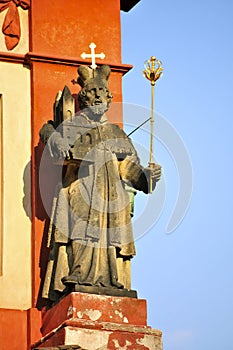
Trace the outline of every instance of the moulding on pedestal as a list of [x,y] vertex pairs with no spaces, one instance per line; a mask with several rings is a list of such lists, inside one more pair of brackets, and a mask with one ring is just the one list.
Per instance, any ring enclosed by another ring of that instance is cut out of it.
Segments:
[[147,319],[146,300],[123,297],[119,297],[89,294],[76,292],[68,295],[53,307],[45,312],[43,316],[41,330],[43,337],[30,348],[33,350],[62,350],[66,349],[107,350],[116,350],[122,347],[131,345],[130,349],[139,349],[162,350],[162,332],[147,326]]

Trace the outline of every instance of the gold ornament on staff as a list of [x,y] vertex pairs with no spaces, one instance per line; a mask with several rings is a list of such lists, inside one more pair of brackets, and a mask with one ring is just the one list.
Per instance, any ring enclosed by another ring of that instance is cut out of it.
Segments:
[[[162,64],[160,60],[157,60],[155,56],[152,56],[149,60],[145,61],[144,64],[145,70],[143,70],[143,73],[146,78],[151,82],[151,109],[150,124],[151,128],[150,133],[150,155],[149,166],[152,170],[153,168],[153,151],[154,153],[153,147],[153,143],[154,123],[154,89],[156,81],[159,79],[163,71]],[[152,193],[152,176],[150,176],[150,182],[149,193]]]

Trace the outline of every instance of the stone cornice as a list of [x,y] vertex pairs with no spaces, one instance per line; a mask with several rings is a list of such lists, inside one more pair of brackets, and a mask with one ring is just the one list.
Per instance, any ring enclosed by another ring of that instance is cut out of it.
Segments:
[[21,54],[10,53],[6,52],[0,52],[0,61],[5,62],[19,63],[24,64],[25,60],[25,55]]
[[[33,62],[39,62],[52,64],[56,64],[72,66],[89,65],[92,63],[88,61],[70,57],[58,56],[37,53],[33,52],[29,52],[24,55],[22,54],[17,54],[5,52],[0,52],[0,61],[16,63],[20,63],[30,68]],[[123,64],[117,64],[109,62],[103,62],[110,66],[112,72],[118,72],[123,74],[124,76],[128,71],[132,69],[133,65]]]
[[140,0],[121,0],[120,2],[121,10],[127,12],[131,10]]

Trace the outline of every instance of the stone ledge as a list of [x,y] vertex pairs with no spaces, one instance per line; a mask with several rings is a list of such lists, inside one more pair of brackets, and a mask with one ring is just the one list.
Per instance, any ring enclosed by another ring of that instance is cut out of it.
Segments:
[[86,286],[78,285],[79,284],[75,285],[74,291],[77,292],[92,294],[100,295],[115,296],[120,297],[137,298],[137,292],[134,290],[121,289],[104,287],[90,286]]
[[97,350],[117,350],[121,346],[129,345],[134,347],[135,350],[141,346],[145,345],[145,349],[156,350],[162,350],[162,332],[158,330],[145,326],[146,327],[139,327],[131,325],[124,325],[109,323],[108,322],[102,323],[86,321],[81,321],[76,319],[72,319],[67,321],[61,326],[33,345],[31,349],[35,350],[48,349],[52,350],[55,349],[62,349],[61,346],[66,346],[69,348],[63,347],[63,349],[72,349],[71,345],[76,347],[80,346],[76,349]]
[[69,320],[74,319],[78,320],[81,322],[94,322],[95,327],[99,323],[106,323],[126,325],[129,324],[142,327],[147,325],[147,319],[146,300],[142,299],[137,299],[125,297],[119,297],[73,292],[65,297],[57,304],[43,314],[41,331],[43,336],[44,336]]
[[[77,67],[80,65],[90,65],[91,61],[80,59],[75,57],[71,57],[54,55],[32,52],[28,52],[25,56],[25,63],[30,66],[31,66],[33,62],[38,62],[52,64],[57,64]],[[97,64],[101,66],[101,65],[106,64],[110,66],[112,72],[116,72],[120,73],[125,74],[130,70],[131,70],[133,66],[129,64],[117,64],[109,62],[105,60],[101,61],[97,60]]]

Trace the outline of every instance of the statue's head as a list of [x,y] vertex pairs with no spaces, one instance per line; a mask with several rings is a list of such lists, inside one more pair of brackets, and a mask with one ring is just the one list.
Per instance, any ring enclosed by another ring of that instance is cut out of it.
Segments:
[[110,66],[104,65],[94,70],[86,66],[80,66],[78,69],[78,75],[79,73],[78,82],[82,88],[78,95],[79,106],[81,110],[85,109],[85,111],[91,119],[99,120],[103,114],[107,111],[110,105],[112,99],[112,95],[108,88],[108,80],[110,73]]

